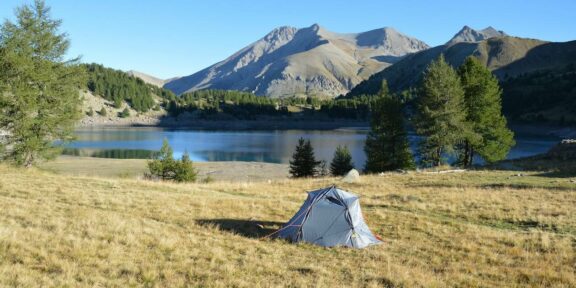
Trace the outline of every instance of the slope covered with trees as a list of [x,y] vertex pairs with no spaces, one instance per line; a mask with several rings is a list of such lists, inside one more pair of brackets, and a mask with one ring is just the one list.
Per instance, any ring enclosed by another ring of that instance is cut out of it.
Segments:
[[139,78],[132,76],[125,72],[108,68],[98,64],[86,64],[84,66],[88,74],[87,88],[93,93],[113,102],[116,108],[120,108],[123,101],[127,102],[133,109],[140,112],[144,112],[148,111],[156,106],[155,96],[163,98],[170,98],[175,96],[171,91],[157,87],[153,85],[147,84]]

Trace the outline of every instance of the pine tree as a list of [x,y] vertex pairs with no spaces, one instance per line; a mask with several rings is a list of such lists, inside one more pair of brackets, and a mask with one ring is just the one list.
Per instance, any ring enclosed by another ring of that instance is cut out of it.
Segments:
[[372,106],[371,123],[371,130],[367,137],[364,150],[367,156],[367,160],[365,166],[365,172],[372,173],[402,169],[413,169],[415,166],[412,155],[410,151],[402,110],[403,106],[401,101],[396,97],[389,94],[386,80],[384,80],[378,98]]
[[100,116],[104,116],[103,117],[107,116],[107,109],[106,111],[105,107],[102,107],[99,112]]
[[59,154],[61,146],[73,138],[74,124],[81,116],[79,88],[85,84],[85,71],[79,66],[78,59],[64,60],[69,44],[66,34],[59,32],[61,21],[50,18],[50,10],[43,1],[37,0],[31,5],[25,5],[16,9],[16,22],[7,21],[1,26],[0,35],[0,128],[9,133],[4,144],[7,148],[3,158],[17,165],[29,167],[39,160],[51,159]]
[[175,175],[174,180],[178,182],[195,182],[197,177],[198,171],[194,168],[193,163],[189,156],[188,152],[185,152],[182,157],[183,158],[179,161],[177,166],[176,164]]
[[454,154],[456,145],[460,143],[466,138],[470,131],[466,122],[466,113],[464,103],[464,91],[462,88],[460,80],[456,72],[445,60],[442,54],[438,59],[434,61],[428,66],[423,79],[420,90],[421,95],[418,100],[417,108],[418,112],[415,120],[416,132],[425,139],[420,142],[419,152],[423,163],[427,165],[438,166],[442,164],[444,154]]
[[460,161],[463,166],[471,166],[474,158],[474,154],[477,153],[487,162],[492,162],[504,159],[511,148],[515,144],[513,132],[507,128],[507,120],[502,114],[502,91],[496,78],[476,57],[469,56],[459,68],[459,73],[465,94],[464,99],[467,115],[466,120],[469,124],[472,130],[461,146]]
[[186,151],[180,161],[173,158],[173,151],[169,144],[167,139],[163,139],[163,144],[159,152],[155,155],[154,159],[148,162],[148,167],[151,176],[163,180],[170,180],[178,182],[192,182],[196,181],[197,171],[194,167],[188,153]]
[[305,140],[304,138],[300,138],[297,145],[294,153],[290,162],[290,173],[293,177],[297,178],[302,177],[311,177],[315,176],[316,171],[318,166],[319,166],[320,162],[315,159],[313,148],[309,140]]
[[349,150],[347,146],[342,146],[338,145],[334,154],[333,159],[330,165],[330,171],[332,175],[337,176],[342,176],[349,172],[349,171],[355,167],[352,161],[352,157]]

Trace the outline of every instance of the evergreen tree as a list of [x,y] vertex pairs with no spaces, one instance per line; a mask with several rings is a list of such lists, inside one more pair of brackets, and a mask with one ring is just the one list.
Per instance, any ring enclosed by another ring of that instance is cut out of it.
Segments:
[[515,143],[513,138],[514,134],[507,127],[507,120],[502,114],[502,107],[501,100],[502,91],[496,78],[476,57],[469,56],[459,68],[459,73],[465,94],[464,99],[467,115],[466,119],[472,130],[461,146],[460,161],[463,166],[471,166],[473,161],[474,154],[477,153],[487,162],[492,162],[504,159],[511,148]]
[[403,106],[401,101],[396,97],[389,94],[386,80],[383,80],[380,92],[376,101],[372,106],[371,123],[371,130],[367,137],[364,150],[367,156],[367,160],[365,166],[365,171],[369,173],[374,173],[399,169],[413,169],[415,166],[410,149],[402,111]]
[[194,168],[193,163],[189,156],[188,152],[185,152],[182,157],[183,158],[179,161],[177,166],[176,164],[175,175],[174,180],[178,182],[195,182],[197,177],[198,171]]
[[92,107],[90,107],[86,114],[91,117],[94,116],[94,111]]
[[149,171],[151,176],[163,180],[170,180],[178,182],[192,182],[196,181],[197,171],[193,166],[193,163],[190,158],[187,152],[185,152],[181,160],[174,159],[173,155],[173,151],[169,144],[167,139],[163,139],[163,144],[159,152],[155,155],[154,159],[148,162]]
[[333,159],[330,165],[330,171],[332,175],[337,176],[342,176],[355,167],[352,161],[352,157],[349,150],[347,146],[342,146],[338,145],[336,149]]
[[2,158],[11,161],[15,164],[29,167],[39,160],[50,159],[58,154],[62,145],[73,138],[74,124],[81,116],[79,89],[85,81],[85,73],[78,63],[78,59],[64,60],[69,44],[66,34],[59,32],[61,21],[50,18],[50,10],[42,0],[36,0],[34,4],[22,6],[16,9],[16,22],[5,21],[0,30],[0,129],[7,132],[6,142],[1,144],[8,148]]
[[443,162],[443,157],[446,153],[453,154],[455,150],[455,146],[467,138],[470,131],[466,122],[466,113],[464,103],[464,91],[462,88],[460,80],[456,72],[445,60],[443,54],[436,60],[431,62],[426,71],[421,85],[419,101],[417,107],[418,112],[415,120],[416,132],[425,139],[421,141],[419,150],[422,161],[425,165],[438,166]]
[[99,112],[100,115],[104,117],[107,116],[107,109],[106,111],[105,107],[102,107]]
[[318,166],[321,163],[315,159],[313,148],[309,140],[305,140],[304,138],[300,138],[297,145],[294,153],[290,162],[290,173],[293,177],[297,178],[302,177],[314,177]]

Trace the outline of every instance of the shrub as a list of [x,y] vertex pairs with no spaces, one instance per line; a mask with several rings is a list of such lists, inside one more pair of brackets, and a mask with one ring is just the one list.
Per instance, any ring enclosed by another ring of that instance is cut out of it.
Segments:
[[150,175],[146,175],[150,178],[180,182],[196,182],[197,172],[187,152],[183,156],[181,160],[177,160],[173,158],[173,151],[166,139],[164,139],[162,148],[156,155],[153,160],[149,161],[148,164]]

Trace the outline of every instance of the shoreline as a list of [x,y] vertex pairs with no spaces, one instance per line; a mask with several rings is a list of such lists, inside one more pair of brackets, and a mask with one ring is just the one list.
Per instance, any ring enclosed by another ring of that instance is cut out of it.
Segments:
[[152,128],[182,130],[190,129],[199,130],[324,130],[347,129],[369,129],[369,124],[367,121],[349,120],[324,121],[320,120],[294,120],[290,119],[286,120],[218,120],[209,120],[187,121],[186,123],[174,121],[167,121],[164,123],[140,123],[136,122],[128,123],[113,123],[115,124],[103,123],[81,124],[76,126],[77,129],[104,128]]

